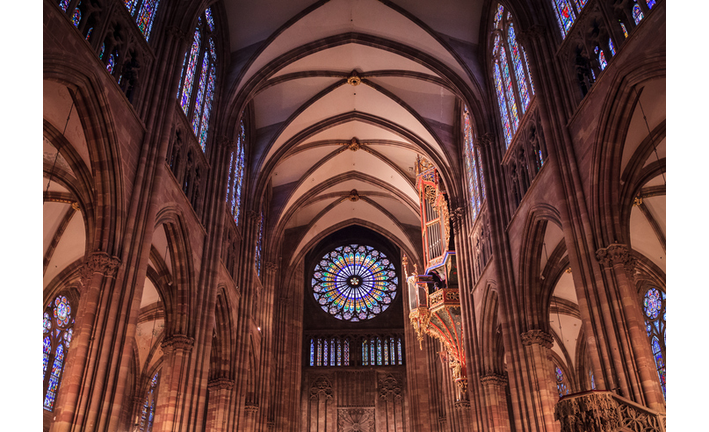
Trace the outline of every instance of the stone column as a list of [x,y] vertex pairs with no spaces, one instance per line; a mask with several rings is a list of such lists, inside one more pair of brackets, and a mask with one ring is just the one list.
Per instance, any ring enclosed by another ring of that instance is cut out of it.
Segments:
[[549,360],[549,351],[553,345],[553,338],[550,334],[538,329],[534,329],[521,334],[522,342],[524,348],[526,360],[526,371],[528,374],[528,380],[532,383],[533,389],[530,395],[536,408],[537,415],[541,417],[547,431],[558,431],[560,427],[559,423],[554,420],[554,410],[558,397],[554,383],[551,379],[551,375],[552,365]]
[[494,373],[489,373],[482,376],[480,381],[484,390],[484,399],[486,406],[489,420],[491,421],[490,428],[496,432],[508,432],[511,430],[510,425],[510,421],[507,403],[506,392],[508,381],[506,376]]
[[184,409],[185,385],[188,378],[184,376],[188,371],[188,366],[195,339],[184,335],[172,335],[166,337],[161,344],[163,352],[163,364],[161,368],[161,381],[159,387],[158,404],[154,421],[154,431],[173,432],[175,425],[181,424],[181,414]]
[[80,271],[81,281],[80,297],[75,318],[74,330],[71,347],[67,354],[62,380],[54,411],[55,419],[51,431],[70,431],[73,425],[93,429],[94,424],[84,424],[83,414],[87,412],[92,398],[83,395],[90,393],[100,394],[103,386],[103,378],[98,378],[97,375],[105,375],[105,364],[96,364],[106,360],[99,357],[104,338],[95,339],[95,335],[100,335],[103,329],[102,318],[108,314],[110,305],[116,301],[115,297],[105,295],[114,291],[116,283],[115,277],[121,262],[117,257],[112,257],[103,252],[96,252],[90,255]]
[[608,342],[615,348],[611,351],[614,373],[611,382],[615,382],[623,397],[642,402],[654,410],[665,411],[665,402],[660,385],[650,345],[646,333],[642,309],[636,292],[633,278],[635,273],[635,261],[626,245],[615,243],[600,249],[595,253],[603,273],[602,278],[608,288],[604,296],[600,298],[603,319],[594,322],[594,334],[608,335]]
[[209,401],[206,426],[206,431],[227,431],[228,412],[231,400],[231,395],[234,385],[234,381],[227,378],[217,378],[208,382]]

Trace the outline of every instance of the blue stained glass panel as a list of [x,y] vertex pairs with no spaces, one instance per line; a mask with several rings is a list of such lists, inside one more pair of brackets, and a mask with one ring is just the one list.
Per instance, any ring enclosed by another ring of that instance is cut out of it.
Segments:
[[377,351],[377,365],[381,366],[382,364],[382,350],[381,339],[377,338],[377,347],[376,345]]
[[209,7],[205,9],[205,15],[209,29],[209,30],[213,32],[215,27],[213,16],[210,7]]
[[626,39],[629,35],[627,30],[625,26],[622,22],[619,22],[620,25],[624,34],[624,35]]
[[646,0],[647,5],[649,9],[651,9],[655,6],[656,2],[655,0]]
[[317,343],[316,363],[316,366],[322,366],[322,351],[323,349],[322,344],[322,340],[318,338]]
[[578,11],[581,11],[586,4],[587,4],[588,0],[574,0]]
[[596,47],[596,51],[598,54],[598,59],[601,70],[604,70],[607,66],[607,62],[605,58],[604,51],[599,49],[600,48]]
[[187,68],[185,74],[185,78],[182,89],[182,97],[180,101],[180,104],[186,116],[189,111],[190,100],[192,91],[194,75],[196,70],[200,47],[201,35],[199,29],[196,29],[194,36],[192,45],[189,56],[189,60],[187,64]]
[[502,28],[502,17],[504,12],[504,8],[502,4],[498,4],[496,13],[494,19],[494,27],[500,29]]
[[112,75],[116,63],[117,53],[115,53],[110,55],[107,64],[106,68],[110,75],[111,73]]
[[314,340],[315,339],[311,338],[310,343],[310,366],[314,366],[314,357],[315,351]]
[[51,352],[51,340],[49,335],[48,335],[44,337],[43,344],[43,380],[46,375],[46,371],[49,360],[49,359]]
[[58,391],[65,353],[63,344],[58,344],[55,352],[55,356],[51,371],[49,385],[45,397],[43,406],[45,410],[52,411],[56,396]]
[[212,64],[210,71],[207,87],[206,99],[201,122],[199,137],[199,142],[203,152],[206,151],[206,142],[209,125],[209,119],[212,107],[214,92],[214,86],[216,71],[216,66]]
[[402,365],[403,364],[402,345],[401,338],[398,338],[397,341],[398,361],[398,365]]
[[135,10],[135,6],[137,5],[138,0],[124,0],[124,4],[125,6],[128,10],[131,15],[133,15]]
[[554,0],[554,9],[563,38],[567,35],[573,24],[575,20],[575,14],[570,5],[568,0]]
[[369,365],[368,360],[368,350],[369,352],[367,340],[366,342],[366,340],[362,342],[362,364],[365,366]]
[[323,361],[324,359],[323,365],[325,366],[329,366],[329,344],[327,339],[325,339],[323,345]]
[[383,353],[384,365],[389,365],[389,345],[386,340],[384,340],[383,347]]
[[616,52],[612,39],[609,39],[609,47],[611,54],[611,56],[615,56]]
[[637,3],[635,3],[633,7],[632,12],[633,18],[636,25],[639,25],[640,21],[644,18],[644,15],[641,9]]
[[71,0],[60,0],[58,4],[62,11],[66,12],[68,8],[70,1]]
[[504,83],[506,96],[511,120],[512,130],[512,134],[515,133],[519,124],[519,119],[517,105],[514,94],[513,85],[510,75],[505,49],[502,45],[500,48],[500,58],[502,69],[502,75]]
[[510,47],[514,66],[515,76],[517,80],[517,85],[522,105],[522,113],[524,113],[530,102],[530,96],[527,87],[527,82],[525,74],[525,70],[522,61],[519,47],[517,43],[513,24],[509,23],[508,40]]
[[78,27],[81,21],[81,16],[82,16],[81,12],[79,8],[81,2],[79,2],[73,13],[72,18],[72,22],[76,28],[77,27]]
[[662,301],[660,298],[660,293],[656,288],[652,288],[647,291],[644,300],[644,311],[646,316],[651,319],[655,320],[658,316],[662,307]]
[[350,355],[349,350],[349,339],[345,339],[344,344],[344,364],[345,366],[349,366],[349,359]]
[[149,40],[149,38],[154,20],[157,9],[159,4],[159,0],[144,0],[139,12],[136,18],[136,22],[139,28],[145,37],[146,40]]
[[199,123],[201,119],[201,110],[206,88],[207,77],[209,72],[209,56],[205,55],[203,59],[199,82],[198,84],[193,116],[192,125],[195,136],[199,136]]
[[506,146],[510,146],[509,145],[511,141],[512,135],[511,127],[505,99],[500,70],[499,63],[494,64],[494,78],[496,91],[498,100],[498,104],[500,108],[501,113],[501,117],[505,138]]

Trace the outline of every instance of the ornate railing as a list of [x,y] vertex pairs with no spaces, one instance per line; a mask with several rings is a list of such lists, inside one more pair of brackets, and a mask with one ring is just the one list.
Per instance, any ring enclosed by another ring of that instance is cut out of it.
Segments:
[[607,391],[589,391],[565,396],[557,404],[555,410],[555,419],[561,422],[561,432],[608,432],[621,431],[644,432],[666,432],[666,415],[655,411]]

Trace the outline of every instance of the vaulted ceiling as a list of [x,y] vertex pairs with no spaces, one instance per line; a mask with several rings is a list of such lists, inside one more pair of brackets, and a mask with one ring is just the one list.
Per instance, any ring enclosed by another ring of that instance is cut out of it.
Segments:
[[483,1],[446,0],[435,2],[420,0],[379,1],[375,0],[285,1],[258,1],[225,1],[232,57],[228,98],[231,120],[239,117],[246,106],[250,107],[256,138],[250,145],[251,192],[261,197],[270,183],[273,189],[269,225],[274,239],[293,232],[297,248],[291,257],[297,257],[325,233],[356,223],[370,227],[390,238],[408,252],[420,252],[419,211],[414,168],[417,155],[423,155],[437,166],[452,196],[459,195],[461,166],[459,140],[461,101],[467,101],[475,113],[480,89],[476,56]]

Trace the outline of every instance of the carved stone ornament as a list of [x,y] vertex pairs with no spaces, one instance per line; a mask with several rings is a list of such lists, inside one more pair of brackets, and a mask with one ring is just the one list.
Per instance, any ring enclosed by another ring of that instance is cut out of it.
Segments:
[[393,374],[389,374],[379,380],[379,394],[380,398],[384,399],[388,399],[390,397],[401,398],[402,389],[399,381]]
[[268,261],[264,263],[264,267],[267,273],[271,274],[275,274],[278,269],[278,265],[275,263]]
[[359,85],[361,83],[361,79],[358,74],[355,70],[353,70],[347,80],[348,84],[355,86]]
[[357,202],[360,198],[360,195],[359,195],[357,190],[356,189],[352,189],[347,197],[347,199],[348,199],[353,202]]
[[474,140],[474,147],[478,147],[482,149],[489,147],[492,142],[492,134],[488,133],[486,133],[478,137]]
[[610,393],[596,392],[592,392],[575,397],[565,398],[559,401],[555,407],[554,418],[561,422],[561,432],[608,432],[618,430],[621,424],[621,411],[617,402]]
[[596,258],[602,267],[609,268],[616,264],[621,264],[625,265],[631,258],[627,245],[615,243],[605,248],[602,248],[596,251]]
[[185,354],[190,353],[194,345],[194,338],[183,335],[177,335],[167,336],[160,345],[165,354],[175,351],[183,351]]
[[508,378],[504,375],[491,372],[481,376],[480,381],[483,385],[488,386],[493,386],[504,387],[508,382]]
[[208,381],[208,390],[212,392],[220,390],[231,390],[234,385],[234,380],[232,380],[227,378],[221,377]]
[[116,257],[110,257],[106,252],[94,252],[87,260],[80,270],[80,274],[81,282],[84,287],[88,286],[94,273],[98,273],[106,277],[114,278],[121,263],[120,259]]
[[310,399],[318,399],[322,395],[328,399],[332,399],[333,395],[332,387],[327,377],[321,375],[315,379],[310,389]]
[[248,416],[249,415],[255,415],[258,411],[260,406],[256,403],[251,403],[247,402],[245,405],[244,409]]
[[225,148],[229,151],[233,151],[237,149],[236,141],[224,135],[220,135],[217,140],[218,145],[221,147]]
[[339,408],[338,413],[337,428],[338,432],[375,432],[375,408]]
[[553,336],[548,333],[538,329],[534,329],[521,334],[522,342],[523,346],[529,346],[537,344],[545,347],[550,349],[553,345]]

